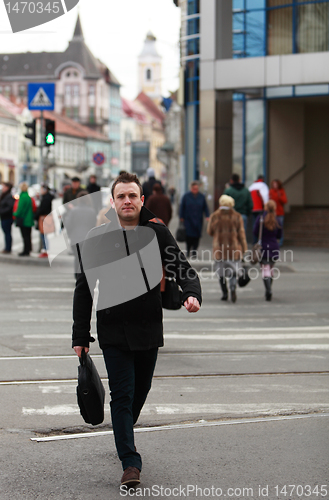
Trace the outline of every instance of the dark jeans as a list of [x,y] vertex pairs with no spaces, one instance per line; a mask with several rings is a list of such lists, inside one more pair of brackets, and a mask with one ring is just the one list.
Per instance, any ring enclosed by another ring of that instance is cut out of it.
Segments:
[[191,250],[196,254],[197,249],[199,245],[199,238],[194,237],[186,236],[187,255],[188,258],[192,252],[191,251]]
[[135,450],[133,426],[137,421],[140,413],[151,387],[152,379],[156,363],[158,348],[154,348],[146,351],[123,351],[115,347],[109,347],[103,351],[104,358],[108,374],[111,399],[110,405],[113,430],[118,455],[122,463],[123,470],[130,466],[137,467],[140,471],[142,467],[142,462],[140,454]]
[[4,232],[5,240],[5,250],[10,252],[11,251],[12,243],[11,228],[13,221],[13,219],[3,219],[5,220],[1,220],[1,224],[3,232]]
[[21,227],[20,229],[24,244],[24,246],[23,253],[27,255],[31,252],[32,248],[31,239],[31,227]]

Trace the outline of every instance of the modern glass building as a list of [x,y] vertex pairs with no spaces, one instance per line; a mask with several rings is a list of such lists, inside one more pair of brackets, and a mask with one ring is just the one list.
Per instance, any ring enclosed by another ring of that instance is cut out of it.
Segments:
[[185,132],[186,130],[185,143],[186,173],[185,177],[188,183],[193,180],[199,178],[199,79],[200,57],[200,0],[187,0],[186,7],[186,13],[184,30],[185,34],[182,38],[183,46],[183,59],[185,68],[184,72],[185,76],[185,106],[186,110],[185,117]]
[[214,206],[232,172],[239,173],[248,186],[260,174],[264,174],[268,182],[275,178],[285,181],[290,204],[302,206],[329,206],[325,185],[329,184],[329,143],[327,139],[329,132],[329,0],[199,0],[180,0],[174,2],[187,12],[182,17],[182,47],[186,49],[181,59],[185,67],[186,149],[186,168],[191,176],[207,179],[208,191],[213,198]]

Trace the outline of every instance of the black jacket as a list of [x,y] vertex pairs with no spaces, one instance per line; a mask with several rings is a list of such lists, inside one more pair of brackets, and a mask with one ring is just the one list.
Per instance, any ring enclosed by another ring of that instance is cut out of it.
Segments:
[[153,176],[149,178],[149,180],[144,182],[142,186],[144,198],[144,204],[146,204],[147,199],[151,196],[153,192],[153,188],[154,184],[158,184],[162,186],[160,181],[158,180]]
[[13,215],[13,209],[15,201],[15,200],[12,196],[10,191],[8,191],[5,195],[1,197],[0,202],[0,216],[1,220],[12,219]]
[[100,191],[101,189],[99,185],[95,183],[89,183],[87,187],[87,190],[89,194],[93,194],[92,193]]
[[52,201],[55,197],[48,192],[42,196],[40,204],[34,215],[34,217],[37,221],[40,216],[50,214],[52,210]]
[[[160,283],[152,289],[135,299],[126,302],[97,312],[97,332],[100,346],[103,350],[112,345],[123,350],[144,350],[163,346],[163,320]],[[196,271],[192,269],[168,228],[164,225],[150,221],[155,215],[142,206],[139,225],[153,229],[158,241],[162,263],[165,267],[167,276],[175,276],[183,291],[183,302],[190,296],[196,297],[201,305],[202,298],[200,282]],[[89,342],[94,340],[90,335],[90,326],[92,310],[92,298],[85,274],[81,273],[78,277],[74,294],[73,307],[73,339],[72,346],[82,346],[89,347]]]

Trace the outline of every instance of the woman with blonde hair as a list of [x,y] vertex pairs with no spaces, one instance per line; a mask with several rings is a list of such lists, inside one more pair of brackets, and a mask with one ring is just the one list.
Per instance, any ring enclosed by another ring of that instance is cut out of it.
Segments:
[[213,236],[213,256],[215,263],[215,270],[219,277],[219,282],[223,293],[222,300],[228,300],[228,290],[226,280],[228,278],[232,303],[236,302],[236,289],[237,275],[241,267],[241,262],[243,255],[247,250],[247,245],[242,215],[234,210],[235,201],[231,196],[223,195],[219,199],[219,207],[210,217],[207,230],[208,234]]
[[258,238],[261,219],[263,217],[263,225],[261,242],[262,248],[262,258],[261,262],[262,276],[264,283],[266,293],[265,294],[265,300],[270,301],[272,297],[272,269],[275,263],[279,258],[279,241],[281,237],[282,230],[276,215],[276,204],[274,200],[269,200],[266,204],[264,213],[257,218],[253,229],[254,236]]
[[18,256],[29,256],[32,249],[31,238],[31,229],[34,225],[34,221],[33,208],[32,201],[28,193],[28,184],[24,182],[20,184],[21,192],[19,198],[17,209],[13,214],[16,218],[16,224],[20,229],[23,241],[24,246],[23,251]]

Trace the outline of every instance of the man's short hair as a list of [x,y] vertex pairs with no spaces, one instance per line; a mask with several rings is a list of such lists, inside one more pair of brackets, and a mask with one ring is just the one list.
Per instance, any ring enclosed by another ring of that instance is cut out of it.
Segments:
[[136,183],[140,190],[140,196],[144,195],[143,194],[143,191],[142,186],[137,176],[137,175],[126,172],[125,172],[121,174],[120,174],[114,182],[111,189],[112,198],[114,198],[114,190],[115,188],[118,183],[132,183],[132,182]]
[[231,179],[233,183],[239,183],[240,181],[240,177],[239,175],[234,173],[233,175],[232,173]]
[[257,180],[261,180],[264,181],[265,179],[264,180],[264,175],[260,174],[259,176],[258,174]]
[[201,187],[200,186],[200,185],[199,181],[195,181],[197,180],[193,181],[190,183],[190,187],[195,186]]
[[81,182],[80,178],[78,177],[74,177],[70,180],[73,182]]

